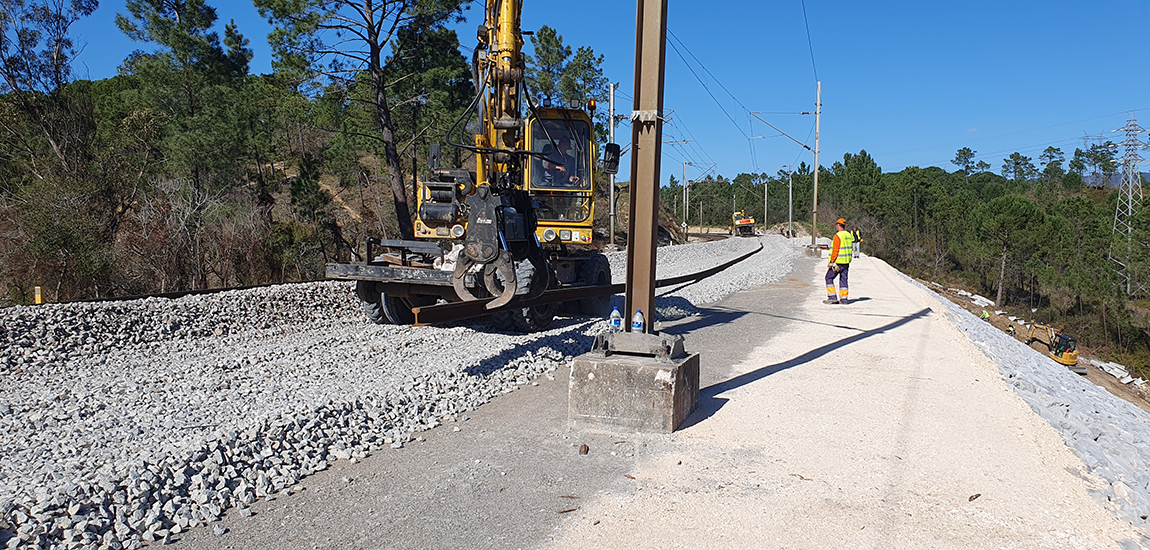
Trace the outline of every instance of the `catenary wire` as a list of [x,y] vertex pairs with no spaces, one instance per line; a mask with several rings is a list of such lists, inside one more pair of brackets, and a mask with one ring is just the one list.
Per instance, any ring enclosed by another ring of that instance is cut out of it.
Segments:
[[815,62],[815,58],[813,50],[813,44],[811,38],[809,23],[805,4],[805,0],[801,0],[802,8],[808,43],[810,53],[813,72],[815,81],[818,81],[817,67]]

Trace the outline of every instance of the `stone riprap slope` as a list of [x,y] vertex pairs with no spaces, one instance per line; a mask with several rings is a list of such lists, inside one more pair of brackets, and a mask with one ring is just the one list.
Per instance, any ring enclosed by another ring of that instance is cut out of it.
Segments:
[[[589,347],[593,334],[605,329],[604,321],[561,317],[548,332],[509,335],[482,323],[439,327],[376,326],[367,321],[347,282],[323,282],[286,285],[183,298],[17,307],[0,312],[0,547],[134,548],[216,520],[229,508],[245,514],[248,503],[291,488],[302,477],[324,469],[334,460],[356,460],[381,447],[400,448],[424,429],[466,418],[463,413],[559,367]],[[794,253],[779,239],[741,268],[774,272],[754,275],[733,268],[718,275],[694,299],[710,299],[783,276]],[[739,249],[724,241],[660,256],[660,272],[687,274],[727,260]]]
[[1103,505],[1144,531],[1150,526],[1150,414],[1112,394],[1045,356],[910,278],[902,275],[910,282],[928,291],[947,307],[947,314],[983,353],[998,365],[1003,378],[1031,408],[1054,427],[1087,468],[1087,481],[1095,485],[1092,495]]

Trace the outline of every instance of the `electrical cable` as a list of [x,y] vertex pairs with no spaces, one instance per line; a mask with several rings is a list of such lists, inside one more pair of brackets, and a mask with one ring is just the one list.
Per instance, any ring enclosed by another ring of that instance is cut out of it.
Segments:
[[[745,138],[750,138],[747,134],[738,124],[722,104],[718,100],[704,82],[686,60],[673,41],[668,41],[668,43],[684,63],[692,74],[700,83],[704,89],[724,114]],[[738,103],[737,98],[735,103]]]
[[739,101],[737,97],[727,89],[717,77],[707,69],[706,65],[702,63],[670,29],[668,29],[668,33],[687,53],[700,67],[707,75],[711,77],[719,87],[731,97],[738,106],[744,110],[749,112],[749,109]]
[[805,0],[801,0],[805,27],[808,40],[808,45],[810,53],[815,82],[819,81],[817,74],[817,68],[813,51],[813,45],[811,38],[808,19],[805,4]]
[[[1054,141],[1020,147],[982,153],[977,154],[980,157],[993,156],[1016,152],[1022,154],[1028,152],[1036,152],[1052,146],[1070,144],[1082,139],[1078,137],[1073,138],[1066,138]],[[951,159],[940,161],[933,161],[925,165],[929,166],[943,166],[951,162]]]
[[[941,147],[963,146],[970,143],[994,139],[1044,130],[1101,119],[1114,116],[1128,114],[1130,110],[1121,111],[1074,121],[1037,128],[1017,131],[992,136],[988,136],[962,142],[958,142],[895,152],[887,155],[900,155],[933,149]],[[1148,109],[1135,109],[1134,111],[1142,111]]]
[[[680,46],[720,88],[734,101],[737,106],[748,114],[748,116],[753,116],[753,113],[732,93],[709,70],[690,50],[677,35],[676,36],[670,28],[667,31],[670,38],[667,42],[684,63],[692,74],[700,83],[723,113],[739,130],[742,135],[749,140],[752,138],[738,125],[730,114],[717,99],[703,80],[683,56],[679,50]],[[800,144],[810,151],[810,147],[804,143]],[[766,123],[778,132],[779,130],[772,125]],[[813,65],[813,45],[812,48],[812,67]],[[758,162],[752,158],[752,164]],[[785,113],[788,114],[804,114],[802,113]],[[780,131],[780,135],[786,135]],[[809,39],[809,29],[808,31],[808,41]],[[753,145],[751,149],[753,155]]]

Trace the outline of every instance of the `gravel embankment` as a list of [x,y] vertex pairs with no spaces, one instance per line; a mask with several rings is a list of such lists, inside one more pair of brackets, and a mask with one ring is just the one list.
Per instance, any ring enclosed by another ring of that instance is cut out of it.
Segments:
[[1003,377],[1014,390],[1035,412],[1048,421],[1083,462],[1097,489],[1090,491],[1096,500],[1122,518],[1143,529],[1150,527],[1150,414],[1058,364],[910,278],[904,275],[905,279],[936,296],[947,308],[948,315],[954,322],[988,358],[997,364]]
[[[788,271],[793,260],[801,254],[800,250],[805,241],[797,240],[788,241],[780,236],[771,235],[759,238],[739,238],[658,248],[656,279],[663,279],[696,272],[719,264],[750,251],[762,243],[763,250],[717,275],[697,282],[658,289],[656,302],[657,320],[673,320],[698,313],[697,305],[714,302],[731,293],[777,281]],[[626,277],[626,252],[608,253],[612,268],[612,281],[623,282]],[[613,304],[622,307],[622,299],[618,297]]]
[[[502,333],[483,325],[420,328],[370,325],[347,283],[322,281],[168,300],[150,299],[128,302],[51,305],[0,310],[0,545],[15,548],[134,548],[213,521],[233,507],[243,516],[250,502],[290,488],[302,477],[324,469],[334,460],[355,460],[383,447],[400,448],[430,426],[467,419],[464,413],[562,365],[589,347],[592,335],[606,328],[602,320],[558,319],[550,331],[526,335]],[[765,238],[766,249],[734,268],[663,298],[682,314],[707,301],[782,277],[797,253],[779,237]],[[660,276],[692,272],[731,258],[757,244],[757,239],[737,239],[660,250]],[[624,255],[613,255],[613,270],[626,269]]]

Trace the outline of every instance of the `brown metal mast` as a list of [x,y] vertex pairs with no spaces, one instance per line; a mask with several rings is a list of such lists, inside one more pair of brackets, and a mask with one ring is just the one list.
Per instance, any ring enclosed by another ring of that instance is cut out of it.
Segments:
[[656,260],[662,125],[667,0],[638,0],[637,19],[635,77],[632,130],[630,213],[628,232],[626,295],[626,322],[639,310],[643,311],[648,332],[654,320]]

